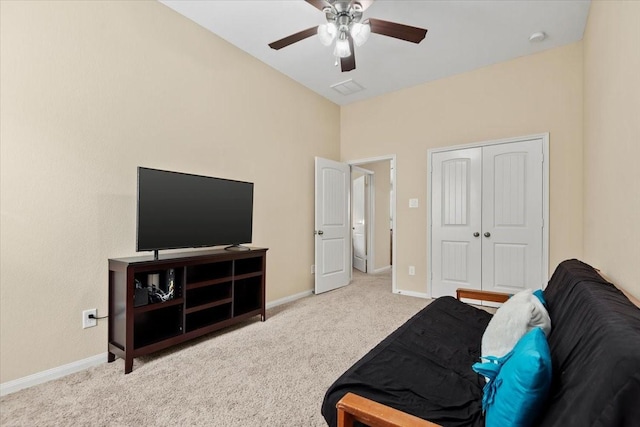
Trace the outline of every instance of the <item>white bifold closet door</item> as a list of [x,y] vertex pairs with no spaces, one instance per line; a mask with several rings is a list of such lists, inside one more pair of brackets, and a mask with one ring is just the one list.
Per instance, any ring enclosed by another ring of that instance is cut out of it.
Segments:
[[541,138],[525,141],[491,145],[434,153],[432,157],[431,228],[432,296],[455,295],[455,290],[460,287],[513,293],[525,288],[540,289],[543,283],[543,147]]

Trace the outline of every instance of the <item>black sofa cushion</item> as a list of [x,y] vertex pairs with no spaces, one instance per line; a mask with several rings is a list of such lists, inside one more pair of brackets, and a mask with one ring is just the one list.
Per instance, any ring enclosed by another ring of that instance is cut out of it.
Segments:
[[616,288],[601,277],[592,267],[577,260],[569,260],[561,263],[556,269],[544,293],[552,323],[552,329],[548,339],[552,355],[553,377],[548,406],[540,423],[541,426],[638,426],[640,422],[640,310],[635,306]]
[[330,427],[337,426],[336,404],[348,391],[427,420],[446,426],[484,426],[481,404],[484,379],[471,369],[472,363],[479,361],[481,338],[491,317],[489,313],[458,301],[451,297],[442,297],[432,302],[379,344],[348,370],[327,390],[322,407],[322,414]]

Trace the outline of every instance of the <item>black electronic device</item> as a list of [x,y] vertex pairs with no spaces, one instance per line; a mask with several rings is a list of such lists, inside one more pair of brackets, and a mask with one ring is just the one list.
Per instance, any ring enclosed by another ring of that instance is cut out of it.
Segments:
[[250,243],[252,239],[253,197],[253,183],[169,171],[138,167],[137,251],[154,251],[157,256],[157,250],[168,249],[206,247]]
[[140,281],[136,279],[135,281],[134,296],[134,307],[137,307],[147,305],[149,301],[149,296],[148,287],[142,285]]

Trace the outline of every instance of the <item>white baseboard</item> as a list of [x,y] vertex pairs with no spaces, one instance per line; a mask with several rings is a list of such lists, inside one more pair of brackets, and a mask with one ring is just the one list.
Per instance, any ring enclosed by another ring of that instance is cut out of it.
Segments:
[[302,292],[270,302],[269,301],[266,305],[266,309],[268,309],[287,303],[303,298],[309,296],[313,294],[313,290],[310,290]]
[[[0,396],[4,396],[26,388],[47,382],[98,365],[107,361],[107,353],[103,353],[94,356],[51,369],[33,374],[28,376],[0,384]],[[309,296],[314,293],[310,290],[273,301],[266,304],[266,308],[268,309]]]
[[21,378],[0,384],[0,396],[4,396],[8,394],[16,392],[23,389],[57,379],[76,372],[107,362],[107,353],[103,353],[91,357],[37,373]]
[[392,269],[390,265],[389,266],[383,267],[376,269],[373,270],[373,274],[376,274],[386,272]]
[[396,290],[394,293],[403,295],[408,296],[420,298],[429,299],[429,296],[425,293],[412,291],[400,290]]

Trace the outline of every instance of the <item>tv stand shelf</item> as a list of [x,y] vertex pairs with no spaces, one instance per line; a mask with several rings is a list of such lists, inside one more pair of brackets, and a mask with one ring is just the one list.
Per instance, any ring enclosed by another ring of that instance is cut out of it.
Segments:
[[[109,259],[109,310],[108,361],[113,362],[117,356],[125,360],[125,374],[132,372],[134,358],[163,349],[260,315],[262,321],[266,321],[265,297],[266,248],[252,248],[246,251],[228,251],[223,249],[167,254],[162,254],[156,259],[152,256]],[[135,295],[145,290],[136,289],[136,285],[145,287],[151,283],[166,288],[172,283],[175,297],[164,302],[152,302],[147,300],[146,293]]]

